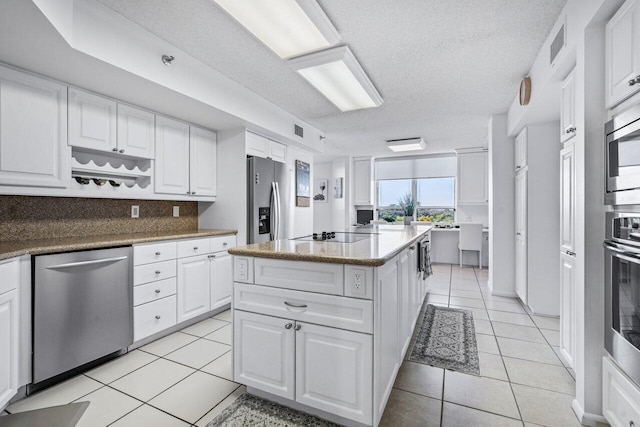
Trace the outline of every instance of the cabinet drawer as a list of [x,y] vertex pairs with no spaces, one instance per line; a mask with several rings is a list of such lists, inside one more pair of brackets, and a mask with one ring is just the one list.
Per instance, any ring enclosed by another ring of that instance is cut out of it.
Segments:
[[214,237],[210,239],[210,251],[215,252],[224,251],[236,246],[236,235],[230,235],[228,236]]
[[175,295],[135,307],[134,308],[134,341],[140,340],[170,327],[176,325],[176,297]]
[[618,369],[606,356],[603,360],[603,414],[612,427],[626,427],[632,425],[640,425],[640,407],[638,406],[640,401],[640,392]]
[[139,265],[146,264],[174,259],[176,258],[176,242],[165,242],[161,243],[157,243],[141,245],[136,245],[133,247],[134,253],[134,265]]
[[134,267],[134,286],[165,279],[176,276],[176,260],[170,260],[168,261],[160,262],[151,264],[147,264]]
[[177,254],[178,258],[181,258],[199,255],[206,254],[210,252],[210,245],[209,238],[204,238],[200,239],[195,239],[180,241],[177,242]]
[[337,264],[306,262],[297,261],[295,262],[261,258],[255,258],[254,263],[254,270],[255,284],[320,293],[338,295],[343,295],[344,291],[344,272],[343,265]]
[[235,309],[306,322],[372,334],[373,326],[373,305],[372,301],[289,290],[269,288],[239,283],[235,283],[233,304]]
[[134,306],[136,306],[161,299],[171,295],[176,295],[176,277],[170,278],[134,287],[133,296]]

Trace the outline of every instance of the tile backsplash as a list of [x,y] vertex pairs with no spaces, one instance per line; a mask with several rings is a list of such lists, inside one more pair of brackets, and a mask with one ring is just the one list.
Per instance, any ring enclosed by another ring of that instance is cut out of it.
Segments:
[[[145,232],[194,230],[198,228],[198,202],[190,202],[143,200],[75,198],[22,196],[0,196],[0,241],[9,241],[99,235],[136,233]],[[139,218],[131,218],[131,205],[139,205]],[[173,217],[173,206],[179,206],[180,217]]]

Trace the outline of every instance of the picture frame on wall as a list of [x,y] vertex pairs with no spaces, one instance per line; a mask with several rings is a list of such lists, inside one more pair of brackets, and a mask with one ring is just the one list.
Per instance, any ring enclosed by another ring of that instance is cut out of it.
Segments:
[[345,178],[339,177],[341,178],[336,178],[335,182],[334,191],[334,198],[338,199],[343,198],[343,179]]
[[314,203],[327,203],[329,196],[328,179],[319,179],[314,181],[314,186],[313,197]]
[[310,190],[311,192],[310,183],[310,164],[299,160],[296,160],[296,206],[301,207],[310,207]]

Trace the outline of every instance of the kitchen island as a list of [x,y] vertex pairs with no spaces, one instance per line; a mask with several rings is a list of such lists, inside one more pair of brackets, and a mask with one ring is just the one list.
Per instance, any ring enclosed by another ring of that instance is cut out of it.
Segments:
[[347,233],[338,233],[336,240],[318,241],[307,238],[266,242],[229,249],[233,256],[234,278],[233,314],[234,380],[247,386],[249,392],[344,425],[378,426],[398,371],[405,355],[426,293],[426,282],[418,268],[420,242],[430,237],[431,226],[376,225],[368,228],[349,229]]

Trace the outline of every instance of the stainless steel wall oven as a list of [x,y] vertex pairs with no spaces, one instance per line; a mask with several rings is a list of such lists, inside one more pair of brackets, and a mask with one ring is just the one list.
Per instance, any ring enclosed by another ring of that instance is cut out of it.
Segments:
[[606,144],[606,184],[605,203],[611,205],[619,205],[640,204],[640,104],[620,114],[605,124]]
[[604,244],[605,254],[605,348],[624,372],[637,383],[640,384],[640,213],[608,212],[607,217],[606,239]]

